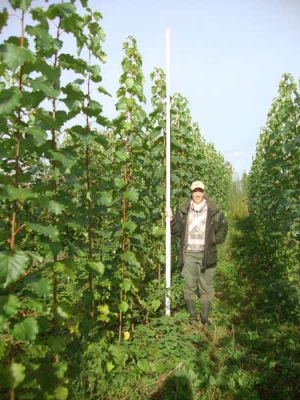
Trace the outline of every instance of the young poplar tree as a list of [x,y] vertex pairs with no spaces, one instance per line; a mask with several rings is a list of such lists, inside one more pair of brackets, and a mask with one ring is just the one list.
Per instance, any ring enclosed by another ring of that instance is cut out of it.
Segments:
[[[161,276],[163,272],[165,258],[164,249],[165,223],[164,210],[165,206],[166,164],[165,156],[166,150],[166,79],[164,71],[160,68],[155,68],[150,75],[153,82],[151,90],[152,92],[152,110],[149,115],[149,134],[147,138],[147,150],[149,155],[146,159],[146,166],[145,170],[149,172],[147,178],[147,186],[151,195],[151,203],[152,225],[150,230],[146,247],[149,254],[148,258],[149,262],[149,273],[156,271],[157,277],[158,288],[161,288]],[[155,306],[158,307],[159,302],[153,300]]]
[[165,232],[164,226],[165,222],[164,214],[165,202],[165,175],[166,171],[165,162],[165,150],[166,90],[165,75],[162,69],[156,67],[150,76],[153,81],[152,89],[152,110],[149,115],[147,134],[142,137],[142,145],[144,157],[143,161],[142,180],[143,182],[140,202],[143,206],[143,211],[146,221],[139,230],[143,238],[143,248],[140,260],[143,266],[144,276],[139,286],[139,293],[137,299],[140,306],[140,318],[147,322],[149,315],[156,313],[163,301],[164,291],[164,285],[161,278],[162,273],[162,268],[165,262],[164,238]]
[[79,64],[81,69],[76,72],[82,76],[63,89],[66,96],[64,101],[71,111],[75,105],[83,121],[83,126],[78,124],[72,126],[67,130],[72,139],[64,142],[64,148],[72,148],[76,150],[77,162],[72,169],[73,173],[68,182],[73,184],[74,191],[70,191],[67,184],[62,187],[63,191],[70,193],[70,197],[77,199],[69,213],[70,230],[75,233],[76,240],[72,245],[74,251],[81,259],[80,263],[88,272],[88,296],[85,292],[86,285],[82,281],[78,282],[83,290],[81,297],[86,299],[91,316],[95,315],[93,303],[94,295],[94,289],[93,278],[103,274],[104,268],[97,251],[95,238],[100,216],[103,211],[98,209],[103,203],[98,191],[101,187],[101,173],[99,176],[99,166],[103,160],[104,151],[108,145],[107,139],[98,132],[98,124],[108,125],[109,121],[102,115],[102,105],[94,97],[95,89],[104,94],[109,94],[102,86],[97,86],[102,79],[99,64],[105,62],[105,54],[102,49],[102,43],[105,37],[100,21],[102,17],[99,12],[93,12],[87,7],[87,12],[82,18],[82,30],[79,50],[87,60],[73,58],[73,62]]
[[137,255],[141,253],[142,237],[138,232],[138,224],[143,223],[145,215],[143,209],[140,196],[143,192],[142,164],[144,157],[142,144],[146,129],[146,114],[141,105],[146,100],[143,92],[144,78],[142,70],[142,59],[137,47],[135,38],[130,35],[123,45],[125,56],[122,62],[122,73],[120,79],[120,87],[117,92],[118,99],[116,107],[120,113],[114,122],[115,128],[115,147],[116,151],[115,168],[119,171],[122,181],[118,181],[119,190],[122,196],[116,196],[116,206],[120,209],[121,225],[115,237],[119,240],[118,261],[118,274],[120,283],[119,292],[119,340],[121,340],[124,323],[123,317],[127,312],[128,318],[133,317],[134,307],[133,296],[138,290],[139,281],[143,280],[143,270]]

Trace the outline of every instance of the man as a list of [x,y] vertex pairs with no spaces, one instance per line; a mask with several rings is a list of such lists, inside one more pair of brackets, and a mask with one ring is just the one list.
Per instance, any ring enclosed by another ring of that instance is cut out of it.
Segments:
[[214,288],[213,284],[217,261],[217,249],[216,245],[224,242],[227,232],[227,222],[224,216],[214,202],[205,196],[205,187],[202,181],[196,181],[191,184],[191,198],[180,204],[174,218],[171,211],[171,229],[172,235],[178,235],[180,239],[179,264],[182,269],[182,275],[184,279],[184,297],[191,320],[196,320],[195,305],[195,295],[198,289],[200,295],[201,307],[200,319],[203,325],[208,324],[208,316],[214,292]]

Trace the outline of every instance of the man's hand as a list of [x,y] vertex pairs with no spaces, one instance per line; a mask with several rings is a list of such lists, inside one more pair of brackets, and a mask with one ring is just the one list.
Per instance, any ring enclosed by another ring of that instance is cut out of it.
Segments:
[[171,208],[170,207],[169,214],[165,208],[165,213],[166,217],[170,216],[170,220],[172,223],[173,219],[173,213]]

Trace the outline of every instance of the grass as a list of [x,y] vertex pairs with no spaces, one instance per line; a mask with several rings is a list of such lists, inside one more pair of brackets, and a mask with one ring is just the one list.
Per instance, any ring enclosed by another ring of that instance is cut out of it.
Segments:
[[[94,386],[91,393],[85,386],[79,389],[84,392],[84,397],[77,396],[73,398],[117,400],[159,399],[202,400],[257,400],[262,399],[283,400],[295,400],[300,398],[300,366],[299,325],[295,319],[295,309],[299,308],[299,299],[296,295],[297,291],[274,269],[270,275],[268,268],[264,268],[263,256],[258,260],[257,255],[259,248],[254,251],[255,241],[249,220],[245,218],[234,222],[227,244],[220,249],[220,259],[216,276],[216,293],[211,314],[212,324],[210,330],[204,330],[200,323],[191,325],[184,309],[183,299],[177,303],[174,315],[168,318],[164,316],[150,319],[146,325],[137,325],[130,340],[119,345],[115,351],[126,354],[125,361],[118,362],[114,359],[114,367],[103,384],[103,376],[98,377],[101,384]],[[278,289],[282,287],[287,298],[274,297],[274,287]],[[294,310],[294,314],[289,313],[288,310]],[[182,288],[177,284],[177,291]],[[181,298],[178,292],[176,298]]]

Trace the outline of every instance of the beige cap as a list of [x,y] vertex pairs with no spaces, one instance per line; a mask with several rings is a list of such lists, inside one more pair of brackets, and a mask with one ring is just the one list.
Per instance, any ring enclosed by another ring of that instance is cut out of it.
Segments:
[[195,181],[191,184],[190,189],[191,191],[196,190],[194,189],[199,188],[205,190],[205,186],[204,186],[203,182],[199,181]]

